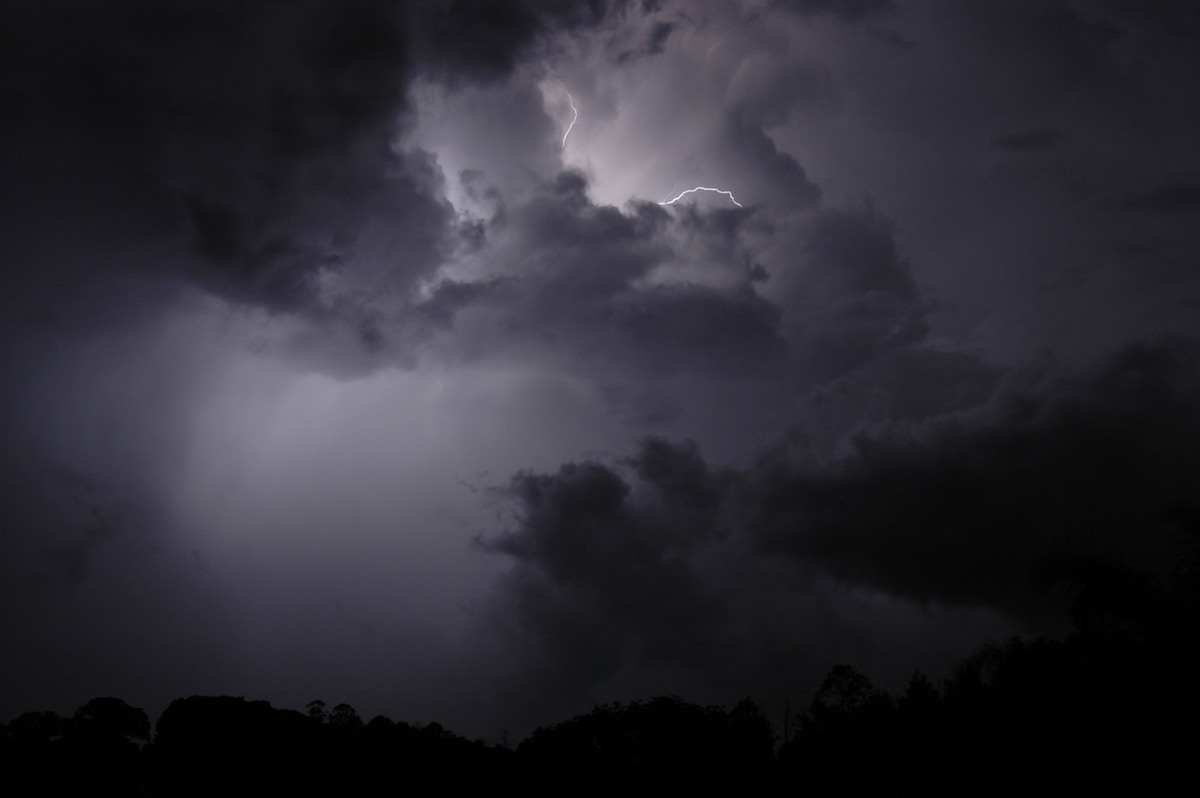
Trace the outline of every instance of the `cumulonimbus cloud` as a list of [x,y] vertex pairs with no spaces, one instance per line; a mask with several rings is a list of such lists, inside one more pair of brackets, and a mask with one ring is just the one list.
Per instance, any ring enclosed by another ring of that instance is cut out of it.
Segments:
[[[781,592],[800,604],[816,602],[831,582],[930,607],[986,608],[1037,627],[1064,612],[1066,598],[1046,585],[1056,563],[1094,559],[1118,562],[1167,578],[1184,533],[1173,520],[1181,508],[1195,507],[1191,481],[1200,471],[1200,431],[1193,412],[1200,395],[1200,350],[1182,341],[1132,347],[1081,375],[1052,377],[1014,374],[976,411],[864,431],[832,462],[807,447],[802,433],[786,438],[745,468],[723,467],[708,463],[694,444],[650,439],[622,463],[571,462],[552,473],[521,472],[503,490],[515,506],[512,524],[481,543],[487,551],[512,559],[513,568],[500,584],[494,600],[539,644],[542,657],[566,656],[578,631],[567,619],[583,622],[605,644],[605,656],[573,676],[592,687],[624,669],[663,664],[729,680],[729,652],[738,650],[747,685],[771,668],[758,658],[772,655],[739,630],[761,634],[763,620],[747,618],[755,593],[769,594],[782,611]],[[783,614],[767,638],[788,638],[799,651],[822,633],[796,624]],[[792,581],[780,578],[780,563],[791,563]]]

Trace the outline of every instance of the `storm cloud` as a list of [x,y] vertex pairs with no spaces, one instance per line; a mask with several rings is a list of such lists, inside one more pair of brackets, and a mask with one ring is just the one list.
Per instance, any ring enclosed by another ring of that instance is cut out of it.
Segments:
[[835,661],[853,661],[888,685],[919,667],[932,674],[999,634],[1065,632],[1070,595],[1052,577],[1058,565],[1092,558],[1170,580],[1198,472],[1198,112],[1187,91],[1196,79],[1198,14],[1190,3],[1024,2],[989,5],[817,1],[152,3],[8,2],[0,14],[0,333],[2,639],[0,713],[71,708],[96,695],[117,695],[152,710],[190,693],[245,695],[299,708],[315,697],[491,736],[586,710],[591,702],[672,693],[707,702],[803,695]]
[[[516,563],[502,584],[501,605],[518,629],[555,660],[547,673],[590,696],[603,695],[604,683],[631,669],[668,665],[690,674],[699,685],[764,687],[788,649],[798,670],[815,650],[831,648],[805,616],[837,594],[863,592],[919,607],[987,611],[1010,618],[1015,627],[1047,632],[1063,622],[1064,590],[1051,576],[1069,564],[1101,560],[1170,579],[1190,541],[1177,516],[1195,509],[1192,487],[1200,474],[1196,345],[1172,342],[1131,348],[1079,375],[1012,373],[978,409],[905,424],[879,425],[859,431],[834,458],[821,457],[798,429],[742,469],[708,463],[694,443],[647,439],[627,460],[570,462],[549,474],[522,472],[504,490],[515,506],[509,530],[481,544]],[[793,608],[767,619],[755,616],[764,605]],[[842,618],[848,636],[869,620]]]

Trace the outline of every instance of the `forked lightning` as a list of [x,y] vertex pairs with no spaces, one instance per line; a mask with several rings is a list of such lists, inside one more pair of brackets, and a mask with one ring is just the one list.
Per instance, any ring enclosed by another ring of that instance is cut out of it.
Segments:
[[574,115],[570,124],[564,134],[562,141],[562,148],[565,148],[567,138],[578,118],[578,111],[574,105],[570,94],[567,93],[569,103]]
[[[699,186],[686,190],[669,200],[657,204],[662,205],[669,205],[673,204],[688,194],[700,191],[713,192],[727,196],[734,205],[740,208],[744,206],[736,200],[731,191],[712,187]],[[578,111],[569,92],[566,95],[574,116],[563,135],[561,146],[565,149],[566,142],[569,135],[578,119]]]
[[666,201],[657,203],[660,205],[668,205],[673,204],[688,194],[699,191],[704,191],[713,192],[728,196],[731,201],[739,208],[744,207],[734,197],[731,191],[708,187],[698,186],[681,192],[678,196]]

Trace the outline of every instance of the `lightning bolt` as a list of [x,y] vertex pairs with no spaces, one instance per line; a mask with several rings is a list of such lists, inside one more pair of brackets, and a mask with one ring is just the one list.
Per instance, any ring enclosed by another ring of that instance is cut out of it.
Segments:
[[574,115],[573,119],[564,134],[562,141],[562,148],[565,148],[567,138],[578,118],[578,111],[574,105],[570,94],[567,93],[568,100]]
[[676,202],[686,195],[698,191],[704,191],[713,192],[727,196],[738,208],[745,207],[735,199],[731,191],[708,187],[698,186],[682,192],[677,196],[667,201],[658,203],[660,205],[669,205]]

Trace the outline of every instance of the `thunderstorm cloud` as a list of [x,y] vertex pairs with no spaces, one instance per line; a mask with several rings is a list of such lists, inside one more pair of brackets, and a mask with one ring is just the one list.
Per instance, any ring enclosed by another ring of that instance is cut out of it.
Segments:
[[255,696],[297,708],[317,697],[486,736],[560,718],[600,702],[669,693],[712,702],[809,695],[833,662],[854,661],[892,687],[918,667],[935,674],[990,638],[1065,632],[1069,599],[1054,575],[1074,561],[1114,561],[1169,582],[1184,550],[1200,465],[1200,178],[1195,5],[1072,0],[971,4],[870,0],[601,0],[201,2],[14,0],[0,10],[0,320],[2,372],[0,546],[0,721],[29,709],[67,710],[96,695],[119,695],[154,714],[175,697],[204,693]]

